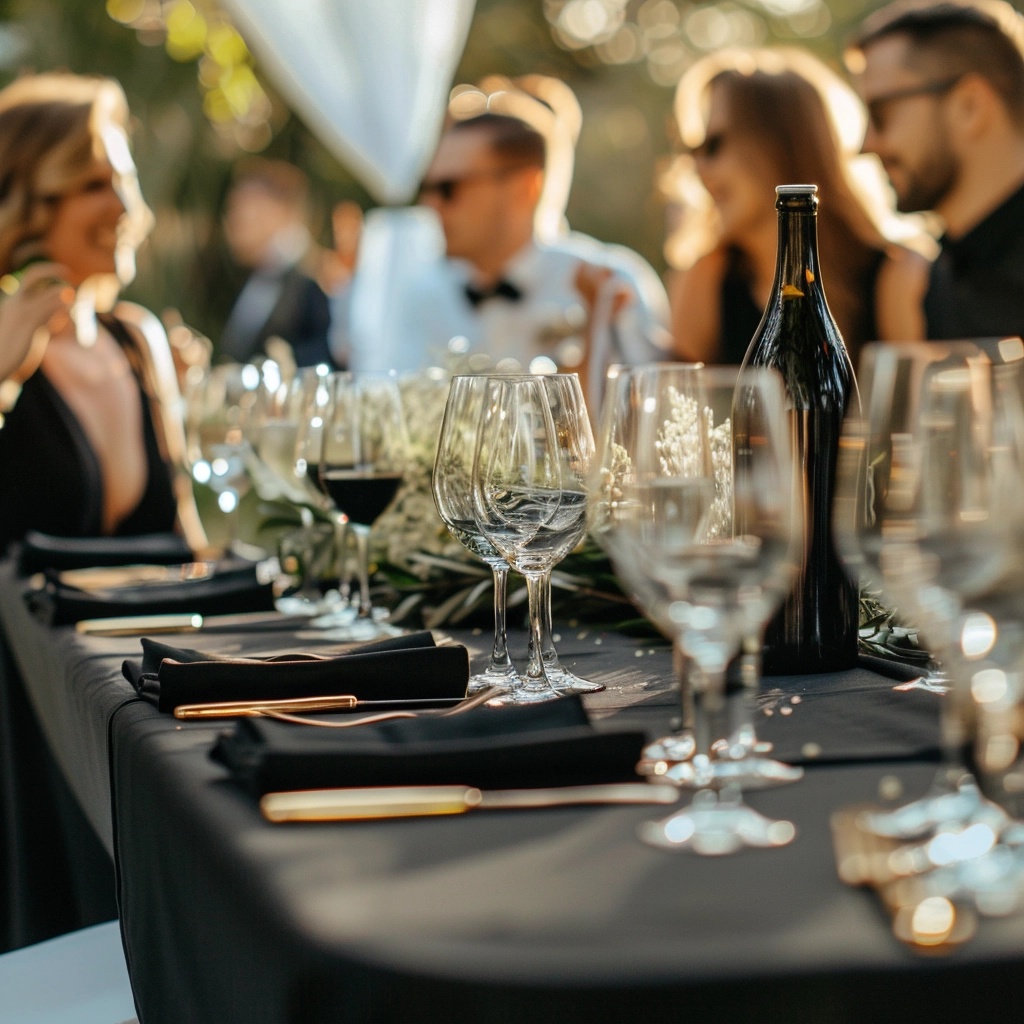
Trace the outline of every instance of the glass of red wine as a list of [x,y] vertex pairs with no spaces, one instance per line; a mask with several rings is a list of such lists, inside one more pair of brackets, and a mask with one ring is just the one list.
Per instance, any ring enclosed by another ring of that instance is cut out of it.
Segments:
[[386,624],[387,610],[372,607],[369,585],[369,542],[372,525],[396,497],[406,468],[408,442],[397,378],[394,374],[369,374],[335,373],[327,379],[328,398],[324,416],[320,454],[315,474],[321,489],[337,509],[347,517],[349,533],[356,547],[359,592],[357,617],[351,628],[358,640],[395,633],[395,628]]

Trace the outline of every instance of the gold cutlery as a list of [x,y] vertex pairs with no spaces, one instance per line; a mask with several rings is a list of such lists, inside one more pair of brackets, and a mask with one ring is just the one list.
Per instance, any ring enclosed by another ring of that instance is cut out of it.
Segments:
[[227,701],[203,703],[183,704],[174,708],[174,716],[179,719],[190,719],[224,717],[258,717],[288,711],[308,712],[355,708],[359,703],[356,697],[351,695],[332,695],[328,696],[257,701]]
[[349,821],[460,814],[475,810],[535,809],[580,805],[669,804],[679,800],[680,792],[674,785],[639,782],[532,789],[484,790],[462,785],[349,788],[269,793],[261,798],[260,807],[264,817],[273,822],[328,821]]
[[309,617],[301,615],[287,615],[277,612],[254,612],[229,615],[206,616],[194,613],[174,613],[89,619],[79,621],[75,627],[77,632],[88,635],[109,637],[151,634],[188,633],[203,631],[243,631],[249,629],[269,630],[274,629],[292,629],[309,621]]
[[145,564],[122,566],[100,567],[65,570],[59,573],[58,578],[61,583],[86,591],[104,590],[164,583],[206,579],[214,575],[216,570],[216,562],[197,561],[171,566]]

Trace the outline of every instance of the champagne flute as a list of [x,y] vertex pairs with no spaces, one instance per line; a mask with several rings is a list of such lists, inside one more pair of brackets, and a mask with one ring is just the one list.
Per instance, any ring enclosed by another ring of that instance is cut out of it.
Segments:
[[726,667],[739,651],[742,639],[767,618],[792,584],[800,538],[799,510],[793,494],[793,466],[781,379],[773,371],[730,367],[710,368],[665,365],[635,369],[636,406],[619,453],[624,466],[616,481],[615,509],[606,520],[604,536],[617,573],[641,606],[693,662],[693,721],[697,750],[693,758],[693,782],[698,788],[690,806],[664,820],[643,825],[640,837],[652,845],[710,855],[731,853],[745,846],[773,847],[789,843],[796,832],[790,822],[766,819],[744,804],[737,781],[715,771],[712,743],[726,732]]
[[995,365],[980,347],[971,343],[866,345],[860,362],[864,417],[850,416],[846,422],[838,477],[837,530],[848,571],[881,588],[893,605],[915,619],[930,648],[948,664],[953,685],[940,704],[943,760],[928,794],[897,809],[865,815],[864,825],[881,835],[911,839],[940,828],[960,826],[991,813],[963,760],[962,749],[973,727],[972,680],[983,659],[993,657],[993,644],[979,644],[974,615],[979,612],[999,632],[986,607],[998,600],[1021,543],[1021,512],[1024,504],[1024,418],[1015,367]]
[[439,515],[455,538],[492,569],[494,588],[494,634],[489,662],[484,670],[471,676],[468,693],[473,693],[496,686],[506,689],[514,688],[520,680],[507,651],[506,608],[508,563],[485,536],[478,524],[473,502],[473,461],[485,399],[489,392],[489,379],[482,375],[457,375],[452,378],[441,427],[432,478],[432,493]]
[[369,588],[369,541],[372,525],[397,496],[406,466],[408,444],[400,394],[395,373],[356,375],[343,371],[328,377],[329,402],[325,414],[318,468],[320,486],[336,508],[345,514],[356,546],[359,587],[358,612],[352,628],[359,640],[401,632],[381,621],[388,613],[372,606]]
[[562,695],[547,674],[544,655],[544,576],[582,539],[586,530],[586,502],[585,481],[593,451],[593,437],[578,377],[572,373],[541,376],[489,376],[474,460],[473,487],[474,508],[481,531],[508,563],[526,578],[529,601],[531,650],[523,684],[497,700],[504,703],[527,703],[555,699]]

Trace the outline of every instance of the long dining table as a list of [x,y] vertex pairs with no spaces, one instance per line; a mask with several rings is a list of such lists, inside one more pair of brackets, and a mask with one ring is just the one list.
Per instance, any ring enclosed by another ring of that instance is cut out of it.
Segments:
[[[711,858],[651,847],[638,840],[638,826],[669,811],[645,806],[563,807],[363,822],[268,823],[254,800],[209,754],[225,723],[179,721],[138,697],[121,672],[122,661],[140,656],[138,636],[94,637],[37,622],[22,600],[26,584],[8,561],[0,564],[0,612],[9,668],[0,685],[26,701],[49,759],[108,863],[91,871],[93,889],[112,889],[141,1024],[442,1021],[449,1022],[704,1020],[759,1022],[933,1021],[990,1018],[983,1008],[1011,1005],[1024,964],[1024,928],[1020,917],[985,919],[971,941],[943,956],[923,954],[898,941],[877,898],[838,880],[829,821],[838,807],[924,793],[936,772],[939,696],[863,668],[829,675],[764,680],[756,721],[760,736],[807,771],[799,783],[747,793],[751,807],[796,824],[796,839],[786,847]],[[638,727],[653,736],[668,730],[679,712],[669,646],[649,637],[629,637],[599,623],[561,622],[557,629],[563,662],[608,688],[584,700],[595,729]],[[287,651],[330,651],[332,643],[312,631],[201,631],[182,640],[211,654],[261,656]],[[476,629],[450,632],[480,660],[489,638]],[[5,859],[32,857],[31,839],[17,850],[3,837]],[[0,738],[0,773],[20,754]],[[524,655],[525,634],[512,633],[513,654]]]

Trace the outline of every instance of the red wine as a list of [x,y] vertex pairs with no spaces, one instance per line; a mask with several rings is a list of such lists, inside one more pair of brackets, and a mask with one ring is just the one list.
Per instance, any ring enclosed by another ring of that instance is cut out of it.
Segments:
[[402,479],[401,473],[376,473],[365,470],[338,468],[326,468],[319,474],[322,487],[338,508],[355,524],[371,525],[394,499]]
[[772,294],[763,318],[747,352],[743,365],[772,367],[781,373],[786,387],[799,494],[803,504],[805,548],[793,592],[767,627],[763,661],[765,673],[786,674],[827,672],[851,667],[856,663],[859,619],[859,588],[843,569],[833,535],[832,508],[841,425],[849,402],[860,403],[853,371],[842,337],[829,310],[822,287],[817,254],[817,187],[810,184],[777,187],[778,231],[778,258]]

